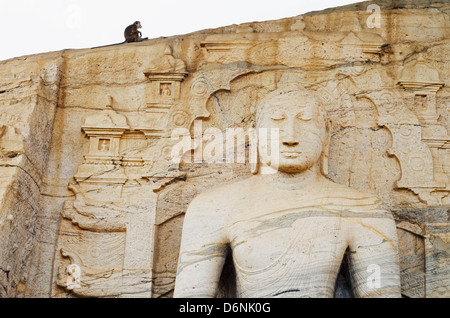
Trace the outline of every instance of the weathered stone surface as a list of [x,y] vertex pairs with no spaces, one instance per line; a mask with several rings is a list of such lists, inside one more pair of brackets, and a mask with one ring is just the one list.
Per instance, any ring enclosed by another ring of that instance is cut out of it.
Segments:
[[[177,36],[102,48],[64,51],[23,57],[0,62],[0,297],[172,297],[174,288],[184,215],[191,201],[203,191],[251,177],[249,140],[239,140],[234,147],[226,133],[232,128],[248,131],[255,121],[256,105],[283,81],[295,82],[320,95],[332,124],[327,168],[330,181],[379,197],[392,212],[397,225],[402,295],[406,297],[450,297],[449,247],[450,163],[450,92],[447,79],[450,72],[450,7],[447,1],[383,1],[375,11],[366,11],[371,1],[275,21],[249,23]],[[223,133],[224,150],[243,149],[246,160],[240,163],[237,153],[234,162],[213,161],[212,146],[220,143],[218,131]],[[189,139],[170,137],[177,131],[191,132]],[[336,297],[349,295],[347,287],[337,287]],[[222,296],[231,294],[224,286]],[[178,155],[180,162],[170,161]]]
[[358,297],[400,297],[400,276],[396,227],[393,217],[380,200],[372,195],[327,180],[330,131],[330,125],[319,97],[300,86],[280,81],[277,89],[267,95],[257,106],[255,114],[255,134],[250,134],[250,163],[252,167],[252,177],[204,192],[193,200],[186,211],[175,288],[175,297],[214,297],[219,295],[221,274],[227,257],[232,258],[235,275],[237,297],[254,298],[281,297],[334,297],[340,268],[344,258],[348,260],[347,267],[353,294]]

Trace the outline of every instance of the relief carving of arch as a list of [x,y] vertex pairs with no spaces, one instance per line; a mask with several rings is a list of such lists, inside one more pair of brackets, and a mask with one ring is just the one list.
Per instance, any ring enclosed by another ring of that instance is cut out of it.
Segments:
[[401,189],[409,189],[419,196],[420,200],[431,205],[440,205],[439,198],[432,196],[431,193],[436,190],[441,188],[445,188],[445,184],[440,183],[436,178],[435,167],[435,163],[430,148],[422,141],[423,129],[417,117],[405,104],[402,95],[394,89],[385,89],[368,95],[377,107],[378,115],[378,125],[385,127],[390,131],[392,138],[392,145],[387,154],[397,157],[401,167],[401,175],[399,179],[396,183],[396,188]]

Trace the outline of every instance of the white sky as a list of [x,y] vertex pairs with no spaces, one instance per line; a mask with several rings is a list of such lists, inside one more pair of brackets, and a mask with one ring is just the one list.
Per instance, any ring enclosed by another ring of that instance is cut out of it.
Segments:
[[124,41],[123,32],[125,27],[137,20],[141,21],[143,37],[156,38],[163,36],[179,35],[201,30],[248,22],[272,20],[296,16],[305,13],[362,1],[360,0],[130,0],[126,1],[108,0],[0,0],[0,60],[26,55],[73,48],[86,48],[116,43]]

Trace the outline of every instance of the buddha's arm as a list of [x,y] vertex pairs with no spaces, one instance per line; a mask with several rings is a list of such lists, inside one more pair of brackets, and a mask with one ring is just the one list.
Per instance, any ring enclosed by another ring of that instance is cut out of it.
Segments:
[[384,211],[379,213],[376,217],[361,217],[350,221],[350,231],[349,244],[350,252],[349,256],[350,266],[350,274],[353,290],[356,297],[401,297],[400,282],[400,272],[399,268],[397,234],[395,222],[389,212]]
[[175,286],[174,297],[215,297],[217,293],[218,284],[228,248],[224,232],[223,219],[219,211],[214,211],[214,204],[206,204],[200,199],[193,201],[189,207],[186,213],[183,226],[182,238]]

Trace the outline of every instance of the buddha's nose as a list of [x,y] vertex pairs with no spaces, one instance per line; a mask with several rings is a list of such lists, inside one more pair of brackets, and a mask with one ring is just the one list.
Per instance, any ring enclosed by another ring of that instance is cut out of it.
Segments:
[[299,142],[298,137],[295,136],[295,132],[294,130],[290,131],[288,128],[285,135],[281,137],[282,144],[286,146],[295,146],[299,144]]
[[283,140],[282,144],[286,146],[295,146],[299,144],[299,142],[293,139],[288,139],[290,140]]
[[295,146],[299,144],[298,137],[296,137],[296,129],[295,122],[294,120],[290,120],[287,124],[285,128],[285,133],[283,137],[282,135],[282,144],[286,146]]

